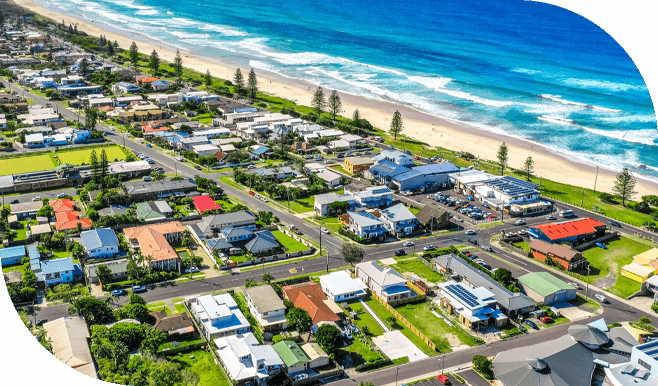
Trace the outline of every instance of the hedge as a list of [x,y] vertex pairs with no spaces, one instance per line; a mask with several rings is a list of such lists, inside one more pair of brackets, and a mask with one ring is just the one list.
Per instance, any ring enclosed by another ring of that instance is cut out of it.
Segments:
[[371,362],[362,364],[355,367],[355,371],[360,372],[375,369],[393,364],[393,362],[389,359],[385,359],[374,362]]

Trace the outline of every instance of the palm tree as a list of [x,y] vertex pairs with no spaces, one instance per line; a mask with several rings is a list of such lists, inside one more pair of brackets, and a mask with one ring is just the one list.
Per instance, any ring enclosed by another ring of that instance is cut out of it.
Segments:
[[113,341],[103,340],[105,341],[98,342],[94,344],[93,350],[98,358],[104,358],[111,359],[114,363],[116,367],[122,362],[128,357],[129,351],[127,346],[121,342],[117,341]]

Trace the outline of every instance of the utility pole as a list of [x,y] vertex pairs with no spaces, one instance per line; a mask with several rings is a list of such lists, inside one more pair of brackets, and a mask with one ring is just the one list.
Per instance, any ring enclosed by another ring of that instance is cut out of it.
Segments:
[[588,263],[587,268],[587,273],[586,290],[586,300],[590,300],[588,298],[588,287],[589,281],[590,267]]
[[396,368],[396,381],[395,385],[397,386],[398,384],[398,380],[399,368],[400,367]]

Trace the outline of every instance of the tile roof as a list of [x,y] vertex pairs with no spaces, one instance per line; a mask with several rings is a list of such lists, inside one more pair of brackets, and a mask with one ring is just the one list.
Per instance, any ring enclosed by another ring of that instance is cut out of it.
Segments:
[[181,329],[190,329],[190,332],[194,331],[193,324],[189,317],[186,313],[178,314],[166,315],[166,312],[164,315],[160,314],[153,315],[156,317],[156,321],[153,327],[160,331],[165,332],[172,332],[177,331]]
[[84,246],[89,250],[95,249],[103,247],[114,246],[118,246],[119,244],[117,237],[115,233],[112,229],[108,228],[102,228],[81,232],[81,239]]
[[87,219],[79,219],[79,212],[75,211],[71,211],[67,212],[62,212],[56,213],[56,218],[55,229],[58,231],[73,229],[77,227],[78,223],[82,224],[82,229],[88,229],[92,228],[91,220]]
[[179,258],[175,251],[168,242],[164,235],[174,233],[183,232],[185,229],[179,221],[176,221],[167,223],[150,225],[124,229],[124,233],[129,240],[137,239],[143,256],[150,256],[156,261],[175,259]]
[[212,210],[216,210],[222,208],[208,195],[200,195],[202,196],[193,197],[193,201],[195,206],[198,211],[202,214],[206,211]]
[[567,245],[557,244],[552,244],[539,239],[535,239],[530,242],[529,246],[531,250],[536,250],[541,253],[544,254],[550,253],[569,262],[577,258],[582,256],[580,252],[571,248]]
[[605,224],[597,220],[586,218],[557,223],[551,223],[532,226],[529,228],[534,228],[543,232],[550,240],[556,240],[568,237],[577,236],[596,232],[597,230],[595,227],[605,226]]
[[326,298],[325,294],[320,289],[319,293],[308,291],[308,287],[307,287],[301,291],[293,303],[295,307],[301,308],[307,311],[312,319],[312,324],[314,325],[324,321],[326,322],[331,321],[336,322],[340,320],[340,317],[330,309],[324,301]]
[[55,213],[64,212],[74,211],[75,209],[75,202],[72,200],[67,198],[61,200],[49,201],[49,205],[52,207],[55,212]]

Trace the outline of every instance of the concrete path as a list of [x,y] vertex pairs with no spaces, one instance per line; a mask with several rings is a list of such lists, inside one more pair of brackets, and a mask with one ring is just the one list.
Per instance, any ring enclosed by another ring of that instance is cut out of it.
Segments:
[[373,342],[392,360],[404,357],[408,357],[410,363],[411,362],[428,358],[429,356],[425,354],[399,330],[395,330],[384,333],[384,335],[373,338]]
[[384,330],[385,332],[389,332],[391,331],[385,324],[375,313],[367,304],[363,299],[359,299],[359,300],[361,304],[375,320]]

